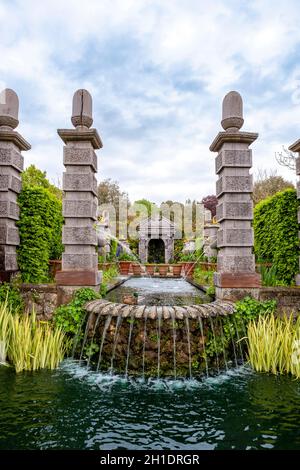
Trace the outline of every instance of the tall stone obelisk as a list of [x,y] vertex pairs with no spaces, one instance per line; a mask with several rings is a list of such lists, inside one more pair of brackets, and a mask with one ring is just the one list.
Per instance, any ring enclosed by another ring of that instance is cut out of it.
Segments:
[[19,103],[17,94],[12,89],[5,89],[0,94],[0,281],[9,281],[12,275],[18,271],[17,254],[17,248],[20,242],[19,237],[19,231],[16,223],[19,218],[19,209],[17,201],[17,197],[21,190],[21,176],[24,166],[24,159],[20,151],[26,151],[31,148],[30,144],[15,130],[19,123],[18,119]]
[[243,115],[243,104],[241,96],[236,91],[232,91],[225,96],[223,103],[223,114],[221,124],[225,131],[219,132],[210,147],[211,151],[218,152],[215,162],[216,173],[219,179],[216,184],[216,194],[218,199],[217,214],[217,220],[220,225],[217,235],[217,245],[218,249],[217,262],[217,271],[215,275],[216,297],[220,299],[226,299],[235,300],[243,297],[248,294],[257,297],[259,288],[261,284],[260,275],[255,272],[255,259],[253,251],[254,239],[252,224],[253,216],[253,204],[252,199],[253,185],[252,176],[249,172],[252,166],[252,151],[248,148],[258,137],[257,133],[239,131],[244,122]]
[[[102,148],[102,142],[96,129],[90,128],[93,122],[92,113],[92,98],[88,91],[82,89],[75,92],[73,98],[72,123],[76,129],[59,129],[58,133],[65,144],[64,149],[64,165],[66,170],[63,175],[63,189],[64,193],[63,206],[64,225],[63,230],[63,238],[64,252],[62,256],[62,271],[58,271],[56,275],[56,281],[59,286],[72,286],[74,291],[79,286],[89,286],[97,288],[101,281],[101,274],[98,270],[97,237],[96,229],[97,213],[97,181],[95,175],[97,171],[97,157],[95,150]],[[66,289],[70,295],[72,289]]]

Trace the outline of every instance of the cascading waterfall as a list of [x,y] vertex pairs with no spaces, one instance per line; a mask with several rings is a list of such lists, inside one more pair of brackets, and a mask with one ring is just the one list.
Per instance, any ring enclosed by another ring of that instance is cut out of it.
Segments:
[[131,341],[133,328],[134,322],[134,318],[133,316],[130,320],[130,324],[128,340],[128,346],[127,351],[126,362],[125,377],[129,376],[128,375],[128,367],[129,363],[130,351]]
[[147,314],[145,314],[144,321],[144,325],[143,340],[143,344],[142,361],[142,376],[144,380],[145,378],[145,349],[147,337]]
[[[194,305],[189,307],[147,306],[118,304],[101,300],[96,300],[99,304],[98,312],[89,305],[91,316],[88,318],[83,337],[79,359],[81,361],[87,357],[87,367],[95,367],[97,371],[102,370],[124,374],[125,377],[142,375],[143,378],[152,377],[159,379],[163,377],[184,378],[189,378],[213,375],[229,368],[231,364],[238,366],[237,347],[242,356],[242,348],[240,340],[242,325],[230,320],[230,325],[228,315],[234,312],[231,304],[223,303],[221,309],[219,304]],[[86,347],[90,345],[99,344],[99,351],[97,355],[94,351],[95,347]]]
[[218,351],[216,338],[214,326],[213,322],[213,318],[211,317],[209,317],[213,339],[214,344],[216,353],[216,361],[218,373],[220,373],[220,367]]
[[99,370],[101,363],[103,347],[106,335],[106,333],[110,324],[112,316],[108,316],[105,323],[103,331],[102,336],[100,347],[98,360],[97,367],[97,371]]
[[206,375],[208,378],[209,374],[208,363],[206,353],[205,343],[204,336],[204,331],[203,327],[202,318],[199,316],[198,315],[199,326],[201,334],[202,344],[203,344],[204,356],[205,361]]
[[157,319],[157,351],[158,355],[157,362],[157,377],[159,380],[160,376],[160,361],[161,339],[161,313],[159,313]]
[[176,380],[177,375],[176,364],[176,332],[175,323],[175,319],[174,310],[172,314],[171,313],[172,323],[172,333],[173,343],[173,363],[174,377]]
[[119,316],[117,319],[116,327],[113,342],[113,347],[111,359],[110,368],[110,372],[113,373],[113,366],[116,349],[116,348],[118,341],[120,329],[123,318],[124,317]]
[[187,318],[185,318],[186,328],[187,340],[188,348],[188,352],[189,370],[189,374],[190,380],[192,377],[192,369],[191,352],[191,347],[190,336],[189,319]]

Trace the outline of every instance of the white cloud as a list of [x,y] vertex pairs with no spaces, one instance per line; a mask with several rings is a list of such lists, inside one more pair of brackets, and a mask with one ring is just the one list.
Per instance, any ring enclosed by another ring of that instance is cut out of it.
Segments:
[[[30,0],[0,3],[1,38],[0,45],[0,85],[16,89],[20,99],[20,132],[32,143],[33,149],[25,155],[26,162],[35,164],[48,172],[53,180],[62,172],[62,143],[56,133],[56,128],[69,127],[72,95],[77,88],[86,87],[92,93],[94,101],[94,123],[103,138],[104,147],[99,153],[99,178],[109,177],[119,180],[122,188],[128,191],[132,200],[147,196],[151,200],[199,198],[215,188],[214,157],[207,149],[220,128],[221,102],[224,94],[231,89],[237,89],[243,94],[245,105],[245,129],[260,132],[259,140],[254,144],[254,167],[274,167],[274,151],[283,144],[288,145],[299,137],[300,129],[299,101],[294,99],[300,77],[299,66],[291,58],[299,46],[298,1],[260,1],[246,2],[217,0],[210,3],[195,0],[164,2],[157,0],[90,0],[84,3],[79,0]],[[287,178],[291,179],[290,172],[280,169]]]

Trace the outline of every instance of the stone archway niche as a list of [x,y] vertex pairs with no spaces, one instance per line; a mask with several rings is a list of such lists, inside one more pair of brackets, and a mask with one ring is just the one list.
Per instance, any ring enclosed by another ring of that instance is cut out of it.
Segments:
[[166,218],[157,214],[140,221],[142,222],[139,225],[139,256],[142,263],[152,262],[149,259],[149,242],[154,243],[154,240],[161,240],[160,244],[164,242],[164,262],[169,263],[173,259],[174,255],[174,240],[176,229],[175,224]]

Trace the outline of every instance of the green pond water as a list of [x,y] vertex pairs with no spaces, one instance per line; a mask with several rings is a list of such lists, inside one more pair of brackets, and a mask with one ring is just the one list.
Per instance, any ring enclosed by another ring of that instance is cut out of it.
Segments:
[[67,359],[58,370],[16,374],[8,367],[0,366],[0,449],[96,449],[101,450],[124,449],[183,449],[190,450],[215,449],[300,449],[300,383],[288,377],[276,377],[252,372],[247,366],[198,382],[191,380],[180,381],[154,380],[146,382],[126,380],[122,377],[106,375],[90,371],[76,362]]

